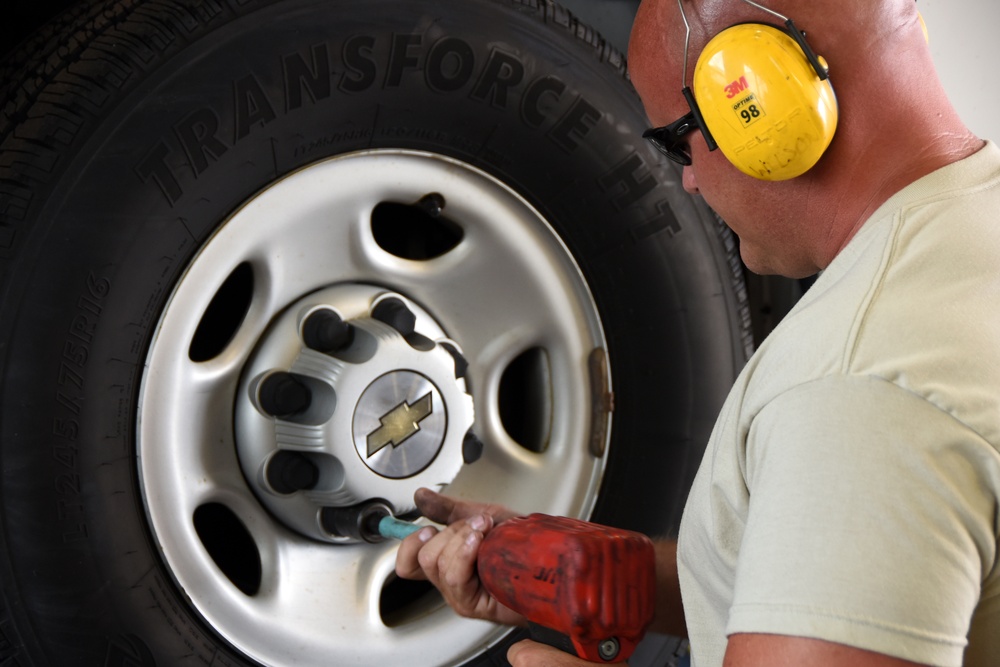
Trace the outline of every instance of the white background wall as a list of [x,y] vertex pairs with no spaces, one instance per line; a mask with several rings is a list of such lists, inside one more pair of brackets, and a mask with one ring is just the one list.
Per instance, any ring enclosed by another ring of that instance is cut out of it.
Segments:
[[930,45],[937,70],[950,97],[960,115],[973,132],[985,139],[991,139],[1000,145],[1000,55],[997,48],[1000,28],[1000,0],[918,0],[918,5],[928,27]]

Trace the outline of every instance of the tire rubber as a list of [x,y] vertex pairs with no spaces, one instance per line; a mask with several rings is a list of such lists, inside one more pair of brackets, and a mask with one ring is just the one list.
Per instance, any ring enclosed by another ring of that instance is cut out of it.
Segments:
[[[399,147],[441,153],[467,162],[504,181],[542,212],[574,255],[594,295],[608,341],[615,401],[609,461],[594,519],[659,536],[672,534],[720,404],[752,347],[742,273],[733,239],[709,209],[684,193],[676,170],[639,139],[646,122],[619,53],[568,13],[545,1],[320,0],[113,0],[78,4],[5,64],[0,120],[0,534],[0,663],[24,666],[253,665],[207,627],[173,584],[146,523],[135,455],[136,405],[146,352],[165,301],[193,255],[235,208],[279,177],[329,156],[370,148]],[[501,645],[468,664],[498,664]]]

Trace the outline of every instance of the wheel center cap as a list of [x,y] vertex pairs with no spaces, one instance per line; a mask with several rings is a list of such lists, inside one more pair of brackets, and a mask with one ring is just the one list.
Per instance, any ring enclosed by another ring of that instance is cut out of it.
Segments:
[[466,444],[474,419],[473,401],[465,381],[466,364],[457,345],[429,313],[405,297],[373,286],[355,284],[331,287],[314,292],[287,307],[269,326],[244,369],[235,406],[236,446],[245,479],[272,514],[298,532],[325,542],[355,541],[355,537],[322,518],[332,511],[338,516],[376,502],[399,514],[415,510],[413,495],[419,487],[439,488],[451,483],[463,465],[479,455]]
[[353,421],[353,434],[356,451],[367,466],[379,475],[395,479],[405,478],[417,474],[435,459],[443,443],[447,425],[447,416],[441,393],[430,379],[407,369],[388,373],[378,378],[366,388],[358,402]]

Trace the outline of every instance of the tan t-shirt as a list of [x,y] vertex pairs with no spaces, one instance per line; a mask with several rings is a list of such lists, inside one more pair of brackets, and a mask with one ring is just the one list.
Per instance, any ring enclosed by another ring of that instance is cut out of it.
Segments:
[[974,155],[920,179],[884,203],[749,361],[723,407],[685,509],[679,537],[679,573],[695,667],[721,667],[729,633],[768,633],[820,638],[923,663],[946,666],[993,667],[1000,664],[1000,338],[1000,149],[992,143]]

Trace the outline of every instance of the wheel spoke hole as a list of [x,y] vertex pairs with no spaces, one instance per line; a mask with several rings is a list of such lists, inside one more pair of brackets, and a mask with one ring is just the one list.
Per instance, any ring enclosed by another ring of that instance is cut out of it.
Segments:
[[549,358],[544,348],[536,347],[527,350],[514,359],[505,370],[500,382],[498,394],[498,412],[505,430],[512,439],[526,449],[540,454],[547,449],[550,437],[552,414],[552,393]]
[[213,359],[223,352],[236,334],[250,308],[254,286],[253,268],[245,261],[235,268],[217,291],[203,315],[192,339],[189,350],[189,356],[192,361],[201,362]]
[[373,210],[371,216],[371,229],[375,241],[386,252],[404,259],[422,261],[436,258],[452,250],[461,242],[463,235],[461,227],[443,215],[445,200],[439,193],[429,193],[413,205],[387,201],[379,203]]
[[435,609],[444,605],[444,599],[433,585],[426,581],[418,581],[403,579],[393,575],[385,583],[380,594],[379,609],[382,622],[388,627],[398,627],[408,622],[424,616]]
[[194,511],[193,522],[197,533],[203,545],[215,563],[223,573],[240,591],[249,596],[255,595],[260,588],[262,573],[260,553],[250,533],[232,510],[220,503],[205,503]]

